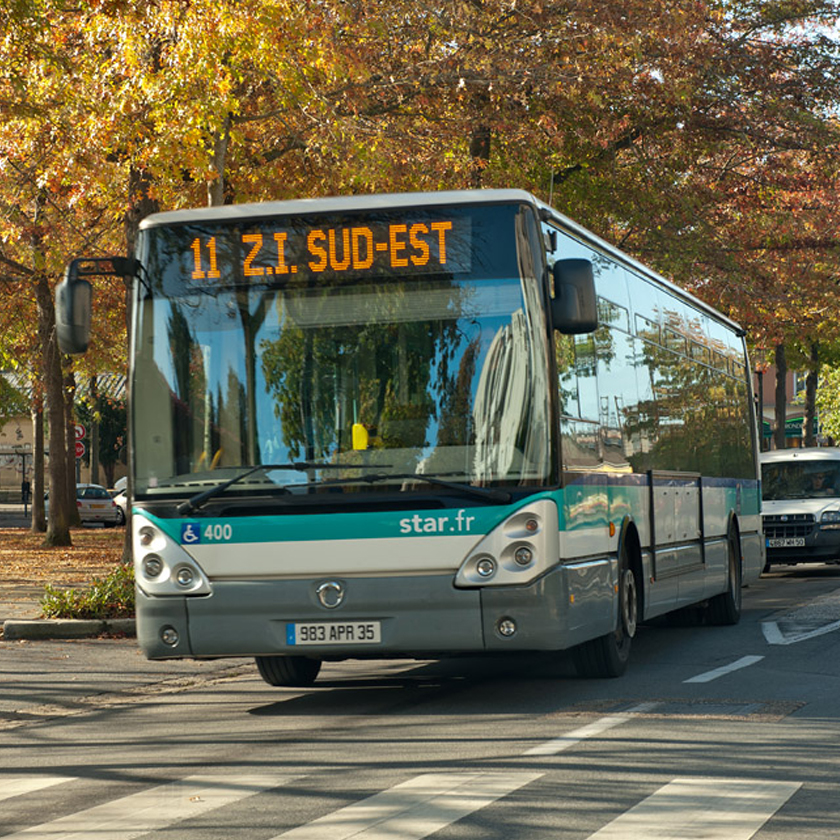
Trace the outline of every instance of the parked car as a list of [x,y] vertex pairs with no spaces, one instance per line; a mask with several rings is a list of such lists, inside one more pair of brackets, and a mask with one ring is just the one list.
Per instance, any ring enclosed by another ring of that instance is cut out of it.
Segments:
[[762,520],[767,552],[765,571],[773,564],[792,564],[813,562],[840,563],[840,447],[817,447],[780,450],[762,453],[760,457],[762,474]]
[[[100,523],[107,527],[119,524],[120,518],[120,510],[106,489],[100,485],[90,484],[76,484],[76,502],[82,524]],[[45,497],[45,505],[47,516],[49,511],[49,498]]]
[[117,507],[118,513],[117,525],[125,525],[127,517],[127,492],[124,486],[123,489],[120,490],[113,495],[113,501]]

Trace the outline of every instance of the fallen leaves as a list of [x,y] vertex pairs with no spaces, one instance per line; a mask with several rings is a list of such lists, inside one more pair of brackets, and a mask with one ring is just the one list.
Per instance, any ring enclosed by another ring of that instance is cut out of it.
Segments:
[[45,547],[43,535],[32,533],[25,528],[0,530],[0,584],[26,584],[62,586],[85,585],[90,583],[93,577],[102,577],[112,571],[122,560],[125,529],[99,529],[79,528],[71,530],[73,547]]

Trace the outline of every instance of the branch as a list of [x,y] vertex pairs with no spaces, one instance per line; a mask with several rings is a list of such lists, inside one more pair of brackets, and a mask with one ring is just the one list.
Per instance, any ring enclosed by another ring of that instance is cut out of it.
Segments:
[[[13,272],[23,277],[29,278],[33,278],[37,276],[35,271],[13,260],[7,258],[0,254],[0,263]],[[0,276],[0,282],[12,282],[10,279]]]

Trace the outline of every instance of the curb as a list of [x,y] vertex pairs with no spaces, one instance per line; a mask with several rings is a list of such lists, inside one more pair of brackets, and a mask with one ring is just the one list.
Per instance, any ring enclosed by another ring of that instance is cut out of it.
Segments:
[[93,637],[105,634],[136,636],[135,619],[78,620],[68,619],[5,620],[3,627],[3,637],[6,641],[15,640],[33,640],[66,639]]

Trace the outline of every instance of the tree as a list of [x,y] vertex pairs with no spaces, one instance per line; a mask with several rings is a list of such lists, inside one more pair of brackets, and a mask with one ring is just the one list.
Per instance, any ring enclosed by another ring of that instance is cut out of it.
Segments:
[[113,487],[116,465],[126,457],[127,434],[126,430],[127,416],[125,400],[110,395],[89,391],[85,399],[77,403],[76,410],[79,420],[88,430],[98,426],[98,439],[95,443],[91,436],[89,448],[84,457],[85,463],[91,463],[96,455],[104,471],[106,487]]

